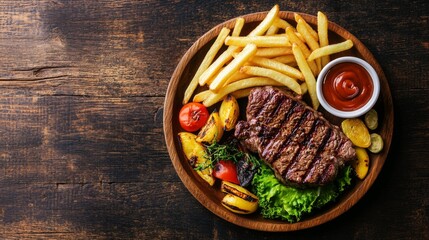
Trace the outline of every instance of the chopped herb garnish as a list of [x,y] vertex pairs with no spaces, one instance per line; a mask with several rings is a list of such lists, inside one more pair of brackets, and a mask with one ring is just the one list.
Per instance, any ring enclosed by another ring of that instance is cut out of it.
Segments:
[[253,166],[258,167],[260,164],[258,159],[253,155],[239,150],[238,145],[236,140],[233,140],[220,145],[217,141],[207,146],[206,147],[206,152],[207,156],[210,160],[203,164],[200,164],[195,167],[196,170],[202,170],[206,168],[212,168],[221,160],[228,161],[232,161],[235,163],[244,158],[252,164]]

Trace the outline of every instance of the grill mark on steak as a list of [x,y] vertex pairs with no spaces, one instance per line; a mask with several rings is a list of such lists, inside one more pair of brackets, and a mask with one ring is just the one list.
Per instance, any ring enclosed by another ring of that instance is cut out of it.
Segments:
[[306,134],[306,132],[301,131],[304,129],[295,127],[299,125],[309,119],[306,117],[310,115],[306,111],[301,117],[299,121],[296,126],[294,127],[293,131],[287,140],[282,142],[285,144],[280,145],[272,159],[270,160],[272,165],[278,172],[279,176],[283,176],[287,171],[288,167],[293,163],[293,158],[298,152],[300,148],[300,143]]
[[308,135],[312,133],[314,129],[314,125],[317,119],[315,118],[314,114],[310,111],[306,110],[303,115],[304,118],[300,121],[296,128],[292,137],[291,136],[291,140],[296,142],[300,144],[300,145],[305,144]]
[[[269,121],[273,123],[273,119],[269,119],[275,116],[272,113],[274,109],[279,109],[278,105],[278,101],[281,96],[277,94],[273,96],[268,102],[258,109],[258,113],[249,123],[248,128],[252,129],[252,135],[256,136],[260,140],[259,145],[264,145],[265,139],[269,139],[273,134],[277,128],[279,128],[283,125],[279,124],[276,126],[273,125],[268,128],[263,125],[259,124],[260,122],[265,121]],[[289,104],[292,103],[293,107],[297,105],[296,103],[289,100],[290,101],[284,102]],[[286,115],[286,119],[281,119],[281,124],[288,119],[289,115]],[[287,99],[284,95],[282,99]],[[253,146],[258,149],[261,147]],[[266,101],[268,99],[262,99]],[[258,108],[253,108],[256,109]]]
[[274,116],[275,117],[282,107],[281,107],[283,103],[286,99],[286,97],[281,95],[279,95],[280,97],[279,102],[280,100],[280,102],[274,105],[274,110],[269,113],[269,116],[271,120]]
[[321,121],[318,120],[314,121],[311,128],[309,132],[305,134],[305,136],[304,140],[301,144],[297,144],[299,145],[299,151],[293,157],[291,161],[291,162],[286,169],[285,173],[282,174],[286,180],[287,178],[290,183],[296,183],[300,182],[300,170],[303,166],[301,165],[305,165],[305,159],[301,159],[302,156],[303,158],[307,157],[311,158],[312,150],[312,146],[310,145],[313,145],[312,139],[314,138],[313,135],[317,135],[320,131],[318,130],[321,126],[320,122]]
[[331,130],[333,129],[328,128],[328,132],[324,137],[314,156],[309,165],[302,178],[304,182],[308,182],[311,178],[309,180],[308,178],[309,174],[310,176],[314,175],[315,178],[313,178],[316,182],[318,180],[319,176],[316,174],[310,174],[314,168],[314,167],[319,159],[319,162],[322,158],[320,155],[321,152],[325,147],[328,141],[331,137],[333,131]]
[[295,97],[271,87],[254,88],[250,94],[246,112],[247,121],[238,121],[234,135],[250,150],[257,153],[273,170],[279,180],[286,184],[295,186],[322,185],[333,180],[337,173],[339,167],[343,166],[345,162],[355,158],[355,152],[350,141],[337,127],[332,125],[317,112]]
[[[272,140],[279,140],[282,142],[278,147],[277,149],[273,149],[270,147],[265,146],[264,150],[265,149],[269,150],[273,150],[274,155],[271,160],[268,161],[272,162],[275,161],[286,147],[288,145],[292,142],[291,137],[292,139],[295,135],[298,128],[298,127],[303,120],[304,113],[303,112],[299,110],[300,105],[294,103],[294,107],[289,111],[286,118],[287,120],[283,127],[279,130],[279,134],[277,139],[275,138]],[[264,151],[261,152],[264,153]]]
[[269,114],[265,120],[264,121],[272,123],[268,129],[261,129],[264,131],[258,135],[261,138],[260,147],[262,149],[266,148],[266,145],[271,142],[264,141],[267,139],[267,140],[274,139],[276,138],[278,133],[280,133],[279,129],[282,127],[285,121],[288,121],[290,115],[284,113],[288,113],[297,105],[295,104],[285,97],[283,97],[280,101],[280,103],[276,105],[276,108],[272,111],[278,113],[276,114]]
[[311,165],[318,151],[318,150],[329,130],[324,124],[317,120],[316,122],[316,126],[307,143],[302,145],[299,156],[296,158],[296,162],[290,172],[295,173],[293,176],[288,177],[289,179],[293,179],[297,182],[301,182],[306,172]]
[[321,177],[320,182],[323,183],[327,183],[332,181],[335,177],[338,171],[338,167],[333,163],[332,159],[328,159],[331,160],[327,162],[326,166],[321,173],[323,173],[319,176]]
[[331,132],[329,137],[325,145],[321,150],[318,155],[317,158],[318,158],[314,164],[310,169],[309,172],[304,180],[304,182],[316,182],[320,181],[320,178],[323,174],[324,170],[327,166],[330,160],[328,159],[332,158],[335,154],[337,148],[338,148],[340,139],[338,133],[333,129],[331,129]]
[[313,161],[312,165],[307,172],[305,177],[304,178],[304,183],[308,183],[315,182],[319,181],[319,168],[322,164],[321,162],[322,158],[320,155],[316,155]]
[[279,104],[275,115],[272,117],[273,127],[275,130],[279,130],[288,119],[291,116],[287,114],[294,108],[296,104],[290,99],[286,98],[284,98],[284,100]]
[[[288,101],[288,105],[289,107],[284,114],[279,118],[281,119],[279,124],[274,124],[275,128],[272,130],[276,132],[274,136],[270,142],[265,142],[261,144],[261,156],[271,162],[272,158],[273,157],[266,154],[275,153],[274,151],[266,152],[262,149],[270,149],[274,147],[275,146],[280,147],[276,145],[277,142],[280,138],[280,140],[285,137],[284,134],[285,132],[280,129],[284,124],[288,122],[294,110],[293,109],[298,105],[294,102]],[[283,141],[279,142],[282,143]]]
[[[260,148],[256,142],[251,140],[256,138],[259,141],[263,142],[263,138],[264,139],[275,133],[277,134],[282,132],[277,130],[284,124],[284,122],[288,121],[290,116],[292,112],[291,111],[297,104],[296,102],[289,98],[284,97],[282,103],[282,107],[278,106],[277,110],[279,114],[276,116],[271,116],[273,117],[272,121],[275,123],[278,122],[278,124],[273,124],[272,133],[266,132],[269,130],[259,124],[260,119],[254,118],[247,122],[241,121],[238,122],[235,128],[236,132],[240,134],[240,136],[235,136],[238,138],[244,139],[245,144],[250,151],[257,152]],[[263,110],[265,103],[261,108],[255,107],[249,104],[246,110],[248,115],[253,111],[257,110],[257,114],[267,113],[268,112]],[[263,97],[261,101],[266,101],[267,99]],[[264,115],[260,115],[264,117],[268,117]],[[248,98],[251,98],[250,94]]]
[[271,92],[267,94],[259,93],[260,94],[256,93],[255,95],[249,95],[249,101],[255,101],[257,98],[257,100],[265,103],[265,104],[255,105],[251,105],[246,108],[247,115],[246,113],[247,120],[248,119],[258,116],[262,116],[262,112],[265,107],[267,107],[268,104],[267,103],[266,105],[267,99],[271,99],[272,97],[273,92]]
[[282,96],[277,94],[276,95],[272,95],[272,97],[266,101],[262,108],[261,108],[256,116],[254,116],[257,120],[262,121],[267,121],[279,104],[280,99],[281,101]]

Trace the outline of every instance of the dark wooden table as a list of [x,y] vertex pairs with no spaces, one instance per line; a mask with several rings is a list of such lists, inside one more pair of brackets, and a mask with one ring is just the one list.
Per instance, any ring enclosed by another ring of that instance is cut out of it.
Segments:
[[[0,6],[0,239],[287,239],[429,239],[429,24],[429,5],[426,0],[398,1],[390,0],[380,1],[157,1],[109,0],[98,1],[70,0],[43,0],[35,1],[1,0]],[[197,38],[217,24],[239,15],[268,10],[278,2],[281,9],[316,14],[319,9],[326,13],[330,20],[346,28],[367,46],[382,66],[390,85],[395,108],[395,130],[391,151],[381,174],[365,197],[347,212],[335,220],[314,228],[290,233],[266,233],[241,228],[215,216],[196,201],[179,179],[172,165],[164,142],[162,116],[164,96],[172,73],[181,57]]]

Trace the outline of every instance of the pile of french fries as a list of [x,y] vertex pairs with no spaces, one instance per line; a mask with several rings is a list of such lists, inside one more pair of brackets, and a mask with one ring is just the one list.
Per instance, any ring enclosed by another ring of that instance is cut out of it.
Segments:
[[[189,102],[197,87],[206,85],[208,89],[194,95],[192,102],[202,102],[207,108],[222,100],[226,95],[231,94],[237,98],[248,96],[251,89],[258,86],[285,86],[297,94],[302,95],[308,92],[314,109],[318,108],[319,104],[316,94],[316,78],[320,71],[330,60],[330,55],[336,53],[347,50],[353,47],[353,42],[349,40],[334,44],[329,44],[328,33],[328,20],[325,14],[319,11],[317,15],[317,30],[313,29],[299,14],[294,13],[296,28],[279,16],[279,6],[275,5],[268,13],[261,23],[254,28],[247,36],[241,36],[240,34],[245,22],[243,18],[237,18],[231,35],[231,29],[224,27],[219,34],[204,58],[187,88],[184,95],[183,104]],[[226,44],[227,49],[220,54],[219,50]]]

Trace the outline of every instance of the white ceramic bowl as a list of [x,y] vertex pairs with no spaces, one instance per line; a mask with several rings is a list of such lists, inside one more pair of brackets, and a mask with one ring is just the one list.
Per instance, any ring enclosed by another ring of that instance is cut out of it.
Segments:
[[[380,93],[380,84],[378,76],[374,68],[367,62],[361,59],[356,57],[342,57],[335,59],[330,62],[323,68],[318,76],[317,80],[316,89],[317,96],[320,103],[325,110],[334,115],[341,118],[353,118],[358,117],[363,115],[371,109],[376,103]],[[373,85],[373,91],[371,96],[369,100],[366,104],[359,108],[351,111],[347,111],[339,110],[329,104],[326,100],[323,94],[322,87],[324,83],[324,79],[329,70],[338,64],[348,62],[358,64],[364,68],[369,74],[371,78]]]

